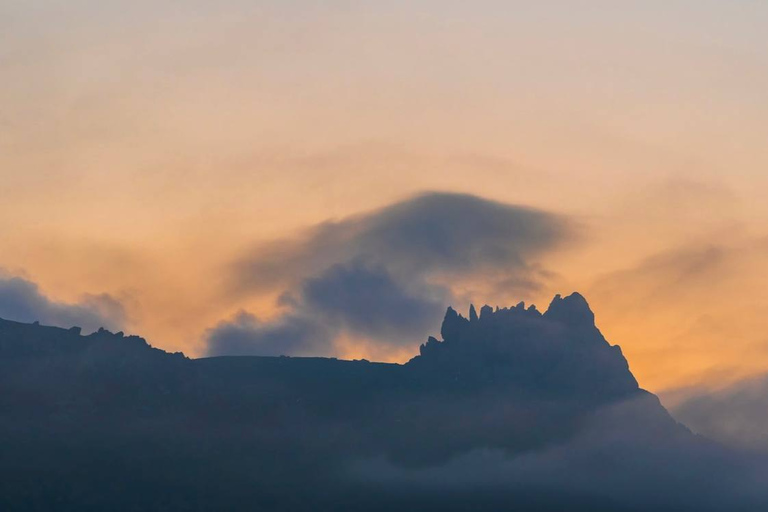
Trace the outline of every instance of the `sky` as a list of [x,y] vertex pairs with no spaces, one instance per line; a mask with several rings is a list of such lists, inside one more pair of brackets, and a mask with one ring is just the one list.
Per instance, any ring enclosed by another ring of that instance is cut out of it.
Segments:
[[449,304],[466,313],[469,303],[506,306],[525,300],[544,310],[554,294],[578,291],[586,296],[608,341],[621,345],[640,384],[671,399],[687,390],[720,389],[768,371],[768,340],[764,313],[768,304],[768,202],[768,101],[768,3],[755,0],[710,0],[531,2],[478,0],[474,2],[190,1],[0,0],[0,317],[96,329],[101,325],[143,335],[155,346],[195,357],[218,354],[281,353],[406,361],[430,333],[437,336],[444,310]]

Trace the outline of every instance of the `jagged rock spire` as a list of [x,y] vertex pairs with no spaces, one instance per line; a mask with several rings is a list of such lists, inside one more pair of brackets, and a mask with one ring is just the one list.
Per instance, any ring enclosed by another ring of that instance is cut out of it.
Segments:
[[[474,304],[469,307],[469,319],[463,317],[452,308],[448,308],[441,330],[443,342],[432,338],[420,349],[422,360],[415,364],[428,364],[443,365],[441,371],[452,371],[476,364],[493,374],[494,365],[504,363],[506,369],[503,376],[493,377],[522,387],[547,390],[559,393],[583,392],[595,395],[621,395],[632,392],[639,387],[619,347],[611,346],[596,327],[594,315],[582,294],[574,293],[566,297],[557,294],[543,316],[532,304],[528,309],[522,301],[517,306],[494,311],[488,306],[482,306],[479,317]],[[487,373],[480,379],[491,378]]]
[[478,320],[478,316],[474,305],[470,304],[469,314],[469,318],[470,322],[474,322]]
[[469,322],[465,318],[458,314],[453,308],[449,307],[446,312],[441,329],[442,339],[448,341],[458,337],[463,325]]

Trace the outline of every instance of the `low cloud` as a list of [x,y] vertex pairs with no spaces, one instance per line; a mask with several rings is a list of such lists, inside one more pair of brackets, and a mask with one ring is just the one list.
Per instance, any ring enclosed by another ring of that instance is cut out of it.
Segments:
[[286,315],[275,321],[263,322],[253,315],[242,310],[231,319],[222,322],[208,331],[206,338],[209,356],[232,355],[251,355],[276,356],[288,354],[293,355],[328,355],[330,347],[331,335],[316,318],[295,314]]
[[207,338],[210,355],[283,355],[333,355],[332,340],[343,333],[351,333],[369,340],[375,340],[394,345],[413,342],[430,329],[443,312],[443,306],[449,294],[445,289],[426,285],[412,286],[399,282],[384,268],[367,266],[359,261],[344,265],[334,265],[321,275],[305,280],[297,292],[283,296],[281,302],[290,308],[290,312],[270,322],[259,322],[254,315],[242,311],[230,321],[223,322],[208,332]]
[[764,451],[768,452],[768,373],[757,377],[745,379],[722,390],[694,394],[673,408],[673,415],[696,432],[734,447]]
[[[636,512],[648,510],[681,511],[758,510],[768,499],[764,482],[768,469],[768,457],[722,446],[705,439],[682,432],[675,435],[659,432],[657,423],[646,415],[633,414],[636,405],[630,400],[616,403],[596,412],[593,418],[588,418],[579,433],[561,443],[552,443],[543,448],[514,453],[500,449],[474,448],[443,463],[425,467],[404,467],[384,458],[359,461],[349,469],[360,482],[377,484],[386,489],[406,488],[410,496],[440,496],[444,493],[463,490],[478,496],[500,495],[499,504],[531,496],[538,500],[520,508],[540,510],[563,510],[566,503],[570,510],[623,510]],[[539,509],[540,501],[548,504]]]
[[92,332],[101,327],[117,330],[124,326],[126,319],[124,307],[118,300],[107,294],[94,295],[86,294],[77,303],[68,303],[58,302],[44,295],[36,283],[23,278],[0,272],[0,318],[27,323],[38,321],[42,324],[63,327],[81,326],[85,332]]
[[[317,332],[334,338],[343,334],[394,346],[416,345],[438,326],[444,309],[454,298],[451,283],[457,280],[493,276],[494,283],[505,282],[535,290],[548,274],[534,260],[559,246],[573,235],[573,226],[565,218],[543,211],[496,202],[465,194],[426,193],[371,212],[319,225],[289,240],[281,240],[257,247],[233,265],[232,291],[235,297],[281,290],[288,313],[268,324],[241,322],[244,317],[220,324],[208,332],[209,354],[224,354],[237,347],[237,353],[274,353],[290,322],[299,321]],[[294,355],[319,345],[299,335],[292,341],[286,342],[281,353]],[[223,342],[237,332],[237,343]]]

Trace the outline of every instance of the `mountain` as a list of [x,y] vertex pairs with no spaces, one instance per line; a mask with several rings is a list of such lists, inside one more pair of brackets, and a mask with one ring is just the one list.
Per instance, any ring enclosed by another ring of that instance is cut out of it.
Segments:
[[[741,459],[696,436],[672,419],[653,395],[639,388],[619,347],[610,345],[595,326],[594,315],[582,295],[556,296],[545,313],[521,304],[509,309],[471,308],[467,319],[449,307],[441,329],[442,341],[431,337],[406,365],[314,358],[266,357],[224,357],[193,359],[152,348],[141,338],[103,330],[84,337],[77,327],[69,330],[0,320],[0,435],[6,447],[0,453],[0,504],[4,510],[501,510],[701,510],[719,506],[732,489],[719,484],[723,473],[752,475]],[[749,510],[764,496],[741,493],[740,502]]]

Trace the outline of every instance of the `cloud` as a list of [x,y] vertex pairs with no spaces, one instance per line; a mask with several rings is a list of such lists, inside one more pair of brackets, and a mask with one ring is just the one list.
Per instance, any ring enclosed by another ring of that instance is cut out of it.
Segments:
[[[437,328],[444,309],[455,297],[450,284],[462,279],[492,277],[493,283],[506,282],[513,286],[534,289],[549,275],[532,261],[558,246],[573,234],[573,227],[565,218],[542,211],[500,203],[465,194],[425,193],[377,210],[345,219],[322,223],[290,240],[282,240],[259,246],[233,265],[233,292],[237,296],[277,290],[283,292],[281,304],[289,309],[284,316],[268,323],[243,322],[243,316],[220,324],[208,332],[209,353],[275,353],[279,348],[278,340],[286,340],[279,353],[290,354],[304,353],[324,345],[310,340],[312,331],[333,338],[346,335],[364,342],[373,340],[380,345],[400,346],[417,345],[433,329]],[[294,333],[291,341],[287,338],[290,322],[297,322],[307,328]]]
[[[604,276],[595,283],[594,288],[596,293],[623,297],[634,302],[651,304],[653,300],[700,290],[703,285],[715,286],[722,281],[722,277],[728,270],[728,266],[733,260],[733,249],[724,244],[712,243],[703,244],[693,244],[668,250],[648,257],[634,267]],[[630,287],[633,293],[626,293]]]
[[206,338],[209,356],[232,355],[260,355],[264,356],[295,355],[325,355],[329,348],[331,339],[330,334],[324,327],[322,323],[313,318],[296,314],[290,314],[272,322],[261,322],[252,314],[242,311],[233,318],[222,322],[208,331]]
[[314,274],[340,262],[361,260],[382,266],[399,275],[427,275],[477,272],[487,268],[504,268],[511,275],[528,273],[531,258],[550,250],[564,240],[571,232],[571,225],[563,218],[543,211],[491,201],[471,195],[446,193],[426,193],[372,212],[339,221],[330,221],[317,226],[293,240],[283,240],[258,247],[235,265],[235,286],[242,291],[255,290]]
[[414,341],[430,329],[442,313],[448,291],[439,287],[424,285],[411,287],[399,282],[384,268],[367,266],[361,262],[333,266],[319,276],[307,279],[296,293],[282,296],[281,303],[290,307],[290,312],[271,322],[260,323],[254,315],[241,311],[234,319],[221,323],[206,334],[210,355],[236,354],[265,355],[332,355],[331,340],[345,332],[395,345]]
[[722,390],[711,392],[700,392],[689,397],[673,408],[673,414],[696,432],[734,447],[768,451],[768,374],[742,380]]
[[84,295],[78,303],[67,303],[57,302],[45,296],[35,283],[20,277],[15,277],[0,271],[0,318],[22,322],[33,322],[38,321],[43,324],[64,327],[80,326],[87,332],[94,331],[101,327],[118,330],[125,324],[126,319],[125,310],[119,301],[107,294],[93,295]]
[[431,327],[435,319],[443,313],[443,305],[450,294],[447,290],[421,283],[408,289],[408,284],[399,282],[384,268],[372,268],[360,263],[335,265],[319,277],[309,279],[302,285],[302,294],[305,305],[332,324],[343,326],[349,330],[375,338],[390,339],[396,343],[398,337],[419,335]]
[[758,510],[768,498],[764,483],[768,465],[768,459],[764,456],[726,448],[702,438],[679,431],[674,435],[659,429],[659,424],[647,415],[641,399],[631,399],[614,403],[596,411],[585,419],[579,431],[565,441],[518,453],[492,448],[472,448],[446,462],[426,467],[405,467],[383,458],[362,460],[350,466],[350,475],[365,483],[373,482],[387,489],[406,488],[411,496],[440,496],[451,490],[461,490],[484,496],[499,494],[501,502],[532,494],[538,501],[550,496],[553,503],[541,509],[535,500],[522,509],[564,510],[563,504],[570,504],[568,510],[676,510]]

